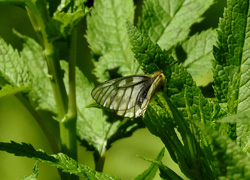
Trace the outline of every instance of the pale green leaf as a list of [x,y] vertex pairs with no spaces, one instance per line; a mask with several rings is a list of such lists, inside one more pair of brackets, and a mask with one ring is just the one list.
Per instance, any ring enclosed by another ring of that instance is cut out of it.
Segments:
[[29,73],[30,83],[32,84],[32,88],[29,95],[30,95],[31,99],[37,104],[39,108],[48,110],[52,112],[57,113],[54,97],[51,84],[50,81],[47,70],[47,65],[43,51],[42,47],[34,40],[26,36],[21,36],[23,35],[18,34],[23,43],[23,48],[21,52],[20,53],[27,68]]
[[131,50],[126,28],[126,20],[133,22],[134,13],[133,0],[122,1],[124,0],[95,0],[94,3],[94,7],[91,12],[91,16],[87,16],[87,33],[86,37],[94,55],[100,56],[94,62],[95,67],[94,72],[100,82],[109,79],[108,70],[118,69],[118,73],[124,75],[128,75],[135,74],[138,66],[136,61],[134,61],[133,54]]
[[52,19],[47,23],[46,24],[46,31],[48,35],[48,39],[49,39],[52,41],[63,38],[65,39],[69,36],[70,36],[73,30],[83,18],[86,14],[88,11],[89,10],[83,11],[85,10],[78,10],[78,11],[71,13],[59,12],[61,13],[55,13]]
[[250,120],[249,122],[250,116],[250,110],[247,110],[247,111],[236,113],[238,114],[233,114],[223,118],[217,122],[226,123],[235,123],[240,122],[244,124],[249,124]]
[[[30,81],[28,73],[28,69],[25,62],[24,63],[23,59],[17,51],[12,48],[12,46],[6,44],[4,40],[1,37],[0,40],[0,74],[2,79],[6,82],[14,86],[20,87],[18,86],[26,85]],[[18,67],[17,65],[18,63]]]
[[150,37],[152,41],[157,43],[163,49],[170,49],[174,45],[186,39],[190,31],[190,27],[195,23],[199,22],[203,19],[202,14],[213,4],[214,0],[167,0],[146,0],[143,7],[142,18],[140,19],[140,23],[139,28],[143,31]]
[[0,70],[1,76],[5,82],[17,88],[15,91],[17,91],[19,87],[23,87],[20,90],[25,87],[29,87],[30,91],[29,92],[29,96],[32,101],[35,102],[38,107],[42,109],[46,109],[56,113],[56,109],[51,84],[48,75],[47,70],[47,66],[45,58],[42,47],[34,40],[28,37],[15,32],[15,33],[23,43],[23,48],[20,52],[20,54],[11,47],[6,44],[1,38],[0,41]]
[[199,34],[196,34],[182,44],[183,49],[187,55],[187,57],[183,65],[187,68],[188,72],[192,75],[193,78],[199,78],[203,76],[209,72],[211,72],[213,55],[212,56],[213,45],[215,44],[216,40],[216,31],[211,29],[208,30],[203,32]]

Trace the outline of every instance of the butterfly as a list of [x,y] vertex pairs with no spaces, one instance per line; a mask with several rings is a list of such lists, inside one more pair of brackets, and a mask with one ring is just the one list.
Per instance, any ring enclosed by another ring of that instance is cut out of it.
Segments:
[[100,84],[92,90],[91,94],[94,100],[99,104],[107,108],[112,109],[116,111],[117,115],[126,117],[131,118],[136,118],[144,115],[151,99],[154,93],[159,87],[163,85],[165,81],[165,77],[162,71],[158,71],[151,75],[135,75],[127,76],[109,80]]

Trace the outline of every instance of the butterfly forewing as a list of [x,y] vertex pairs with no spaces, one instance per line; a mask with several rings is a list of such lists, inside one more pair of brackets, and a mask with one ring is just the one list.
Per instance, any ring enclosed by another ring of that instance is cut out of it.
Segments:
[[118,115],[131,118],[135,118],[141,116],[143,116],[145,112],[149,102],[152,96],[158,85],[163,83],[165,79],[164,75],[160,72],[156,72],[155,74],[151,75],[136,75],[118,78],[107,81],[99,85],[93,89],[92,94],[93,99],[95,99],[97,103],[101,105],[110,109],[116,110]]

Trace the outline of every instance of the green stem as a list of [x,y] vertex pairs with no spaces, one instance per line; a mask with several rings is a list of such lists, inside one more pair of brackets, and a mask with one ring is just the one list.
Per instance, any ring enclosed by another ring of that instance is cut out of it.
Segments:
[[76,94],[75,85],[76,87],[75,78],[75,74],[76,54],[76,28],[72,33],[70,41],[69,68],[69,93],[68,98],[69,96],[68,107],[68,113],[60,124],[60,134],[61,138],[62,150],[63,152],[67,152],[68,155],[75,159],[77,159],[77,143],[76,138],[77,140],[76,133],[76,127],[77,113],[76,98]]
[[[30,18],[32,24],[37,33],[40,41],[41,40],[44,47],[44,54],[47,60],[48,72],[50,79],[52,87],[57,108],[58,116],[60,126],[61,151],[75,159],[77,158],[76,130],[76,116],[75,87],[75,77],[76,41],[76,32],[73,33],[71,39],[69,67],[69,103],[68,98],[63,80],[63,77],[61,73],[61,69],[58,57],[54,47],[53,43],[49,41],[47,37],[47,33],[45,29],[45,24],[48,20],[46,9],[46,6],[43,4],[39,7],[27,0],[27,11]],[[77,176],[70,176],[60,172],[62,179],[77,179]],[[43,1],[40,2],[43,3]]]
[[104,165],[106,157],[106,153],[105,153],[101,155],[95,163],[95,170],[99,172],[103,172]]

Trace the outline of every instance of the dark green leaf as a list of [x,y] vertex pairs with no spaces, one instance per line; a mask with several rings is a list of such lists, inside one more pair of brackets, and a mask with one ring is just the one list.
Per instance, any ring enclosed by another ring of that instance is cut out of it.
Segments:
[[[139,63],[140,64],[140,68],[146,73],[152,74],[156,71],[163,70],[165,74],[170,70],[170,64],[173,63],[173,59],[171,57],[166,51],[162,51],[160,47],[156,44],[151,41],[145,34],[145,36],[135,27],[129,22],[127,22],[127,28],[130,41],[130,42],[132,46],[132,50],[136,59]],[[167,75],[167,79],[169,78]]]
[[41,150],[35,150],[33,146],[29,144],[24,143],[20,144],[17,143],[12,141],[11,143],[6,143],[0,142],[0,150],[2,151],[6,151],[13,154],[17,156],[23,156],[35,159],[40,161],[43,162],[49,163],[51,165],[63,170],[65,172],[83,177],[87,179],[108,180],[116,180],[119,178],[116,178],[104,173],[100,173],[93,170],[87,166],[77,163],[78,162],[63,153],[59,153],[55,155],[50,155],[45,152]]

